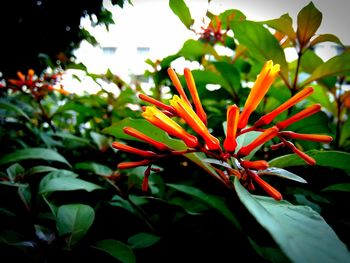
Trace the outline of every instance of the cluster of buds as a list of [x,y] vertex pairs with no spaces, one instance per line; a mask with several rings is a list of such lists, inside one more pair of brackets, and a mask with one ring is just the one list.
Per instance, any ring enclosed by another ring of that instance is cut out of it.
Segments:
[[[284,130],[289,126],[321,110],[320,104],[313,105],[282,121],[270,125],[277,116],[310,95],[313,91],[313,87],[308,87],[296,94],[277,108],[260,118],[252,126],[248,126],[249,117],[259,104],[278,75],[280,70],[280,65],[273,65],[273,61],[268,61],[264,65],[254,84],[242,110],[236,105],[227,107],[226,137],[222,145],[219,140],[210,133],[207,127],[207,116],[201,104],[193,77],[189,69],[185,68],[184,75],[191,97],[192,104],[186,94],[174,70],[169,68],[168,73],[178,93],[170,101],[170,106],[144,94],[140,94],[140,99],[154,106],[145,106],[142,116],[148,121],[168,134],[181,140],[186,144],[187,149],[183,151],[178,151],[163,143],[158,141],[131,127],[124,127],[125,133],[153,146],[157,150],[153,151],[142,150],[116,142],[111,145],[116,149],[141,156],[142,160],[134,162],[123,162],[118,165],[119,170],[141,166],[147,166],[142,190],[147,190],[147,184],[152,164],[158,159],[175,155],[196,152],[202,152],[210,157],[226,163],[224,170],[213,167],[217,173],[220,181],[231,187],[233,175],[238,177],[242,184],[251,190],[255,189],[254,184],[258,185],[276,200],[281,200],[282,196],[276,189],[261,178],[259,171],[267,169],[270,165],[264,160],[248,161],[246,157],[251,154],[253,150],[274,138],[279,139],[279,143],[271,146],[272,150],[282,147],[286,147],[303,159],[307,164],[312,165],[316,163],[314,159],[296,147],[289,139],[305,140],[326,143],[332,142],[332,137],[326,135],[302,134]],[[261,132],[259,136],[250,143],[241,147],[237,148],[237,137],[251,131]],[[190,134],[175,121],[173,117],[181,117],[197,135]]]
[[14,92],[21,92],[30,94],[38,101],[39,101],[50,92],[55,90],[65,95],[70,93],[66,91],[58,83],[61,77],[61,73],[45,74],[39,77],[35,75],[34,69],[29,69],[26,75],[19,71],[17,73],[17,79],[8,79],[8,85],[1,87],[4,89],[11,90]]
[[202,31],[199,34],[201,39],[205,41],[210,43],[215,44],[219,42],[223,44],[224,44],[226,35],[229,28],[226,29],[225,32],[222,32],[222,23],[218,16],[214,16],[215,20],[212,20],[206,28],[205,27],[201,27]]

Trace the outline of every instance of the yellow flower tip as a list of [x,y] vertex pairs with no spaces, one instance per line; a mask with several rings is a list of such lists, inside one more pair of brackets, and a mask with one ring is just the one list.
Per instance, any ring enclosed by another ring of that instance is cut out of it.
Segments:
[[198,139],[194,136],[188,133],[179,125],[174,121],[159,110],[154,106],[147,106],[145,110],[142,114],[143,117],[157,127],[163,130],[168,133],[168,134],[176,137],[184,141],[187,146],[193,148],[197,147],[198,145]]
[[209,133],[209,132],[206,126],[203,122],[188,104],[181,98],[176,95],[172,96],[174,97],[170,101],[170,103],[174,108],[179,116],[184,119],[189,126],[197,133],[203,138],[207,145],[208,149],[212,150],[216,150],[220,149],[220,143],[218,139]]

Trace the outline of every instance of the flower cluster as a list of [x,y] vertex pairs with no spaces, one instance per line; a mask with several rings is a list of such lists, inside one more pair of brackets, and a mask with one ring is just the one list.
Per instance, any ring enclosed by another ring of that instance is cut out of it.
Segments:
[[207,42],[214,44],[218,42],[222,42],[220,43],[224,44],[225,39],[228,29],[228,27],[224,33],[222,31],[222,23],[218,16],[214,16],[215,20],[212,20],[206,28],[202,27],[201,26],[202,31],[199,34],[201,39],[202,39]]
[[31,94],[38,102],[46,95],[50,92],[55,90],[65,95],[70,93],[66,91],[61,87],[63,86],[57,87],[61,76],[61,73],[48,74],[44,74],[44,75],[40,77],[36,76],[33,69],[29,69],[26,75],[19,71],[17,73],[17,79],[8,79],[8,84],[2,87],[2,89],[12,90],[14,92],[21,92]]
[[[242,184],[251,190],[255,189],[254,183],[258,185],[276,200],[281,200],[282,196],[277,190],[261,178],[258,171],[267,169],[270,165],[264,160],[249,161],[246,157],[251,154],[253,150],[274,138],[278,138],[280,142],[271,146],[272,150],[286,147],[303,159],[307,164],[314,165],[315,160],[299,149],[289,140],[294,139],[328,143],[332,142],[332,137],[326,135],[308,134],[302,134],[285,130],[288,126],[321,110],[320,104],[313,105],[282,121],[270,125],[276,117],[310,95],[313,91],[313,87],[307,87],[273,110],[256,121],[252,126],[248,126],[249,117],[257,107],[280,72],[280,65],[273,65],[273,61],[268,61],[264,65],[254,84],[242,110],[236,105],[232,105],[227,108],[226,137],[222,145],[218,139],[210,133],[207,127],[207,116],[201,104],[193,77],[189,69],[184,69],[184,75],[189,92],[191,96],[191,101],[187,96],[174,70],[169,68],[168,73],[178,93],[170,101],[170,106],[144,94],[140,94],[140,99],[153,105],[145,107],[142,116],[148,121],[168,134],[181,140],[186,144],[187,149],[183,151],[178,151],[163,143],[158,141],[131,127],[124,127],[125,133],[153,146],[157,151],[142,150],[117,142],[112,143],[112,147],[116,149],[141,156],[142,160],[134,162],[123,162],[118,165],[119,170],[141,166],[147,166],[144,179],[143,190],[147,190],[148,177],[152,168],[152,164],[160,158],[195,152],[203,152],[208,156],[227,163],[224,170],[213,167],[218,174],[217,178],[229,186],[233,185],[230,179],[234,176],[239,178]],[[250,143],[241,147],[237,148],[237,137],[251,131],[257,131],[261,134]],[[181,117],[197,135],[190,134],[175,121],[173,117]]]

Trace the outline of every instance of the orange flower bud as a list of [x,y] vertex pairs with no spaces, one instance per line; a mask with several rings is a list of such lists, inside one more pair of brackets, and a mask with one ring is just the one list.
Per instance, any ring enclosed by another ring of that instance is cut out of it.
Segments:
[[174,113],[174,111],[173,107],[172,107],[161,102],[155,99],[144,94],[139,94],[139,98],[144,101],[148,102],[152,104],[169,112]]
[[113,142],[112,145],[113,148],[126,152],[135,154],[148,158],[152,158],[157,157],[157,154],[151,151],[147,151],[138,149],[118,142]]
[[170,99],[170,104],[175,108],[176,112],[179,116],[185,120],[188,125],[204,139],[209,150],[216,150],[220,149],[220,143],[218,139],[209,133],[208,129],[202,121],[188,104],[182,99],[175,95],[171,101]]
[[251,151],[252,151],[257,147],[271,139],[276,136],[279,130],[276,126],[270,127],[272,128],[267,129],[257,137],[254,141],[247,145],[242,147],[237,154],[239,157],[243,157],[249,155]]
[[287,139],[292,139],[307,140],[316,142],[329,143],[334,139],[332,137],[327,135],[309,134],[302,134],[289,131],[283,131],[278,134]]
[[203,108],[199,98],[195,83],[191,71],[187,68],[184,69],[184,74],[188,89],[189,89],[195,108],[196,112],[198,116],[203,122],[206,126],[207,124],[207,116]]
[[264,160],[252,161],[248,161],[244,160],[242,161],[241,162],[241,166],[245,168],[257,170],[266,170],[269,166],[269,164]]
[[141,113],[143,117],[154,125],[168,133],[168,134],[176,137],[184,141],[187,146],[190,147],[194,147],[198,146],[198,141],[196,137],[186,132],[182,127],[155,107],[153,106],[147,106],[145,112]]
[[134,168],[136,167],[148,165],[151,161],[146,159],[144,160],[143,160],[135,162],[125,162],[119,163],[117,167],[121,170],[126,169]]
[[250,170],[247,170],[248,175],[272,197],[276,200],[278,201],[282,200],[282,196],[281,193],[265,181],[257,174],[254,172]]
[[265,63],[264,66],[256,80],[254,85],[249,94],[242,112],[239,117],[238,128],[240,129],[245,128],[247,124],[250,116],[252,112],[256,109],[258,105],[267,92],[273,82],[277,76],[280,70],[279,64],[273,65],[273,62],[270,60]]
[[170,151],[170,148],[166,145],[163,143],[157,141],[148,136],[133,128],[129,127],[124,127],[123,129],[124,133],[125,133],[136,138],[148,143],[155,147],[161,151]]
[[285,141],[285,144],[296,154],[301,158],[308,164],[310,165],[314,165],[316,164],[316,160],[302,151],[297,148],[294,144],[288,141]]
[[312,87],[307,87],[292,97],[277,108],[276,109],[261,117],[254,125],[255,127],[259,127],[271,123],[275,117],[302,100],[311,95],[314,90]]
[[309,116],[314,114],[318,112],[321,108],[320,104],[315,104],[299,112],[286,120],[280,122],[275,125],[281,130],[284,129],[290,125]]
[[167,72],[177,91],[181,98],[185,100],[188,105],[191,105],[182,86],[181,83],[178,78],[176,73],[175,72],[172,68],[168,68]]
[[233,153],[235,150],[237,145],[236,138],[237,127],[239,118],[239,108],[235,105],[233,105],[227,108],[227,123],[226,134],[226,138],[224,142],[224,147],[227,152]]

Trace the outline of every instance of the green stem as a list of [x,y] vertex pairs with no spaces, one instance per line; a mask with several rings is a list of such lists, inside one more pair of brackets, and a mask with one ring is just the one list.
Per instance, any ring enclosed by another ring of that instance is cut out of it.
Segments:
[[43,106],[42,105],[40,100],[37,100],[38,104],[42,114],[43,119],[50,127],[53,132],[56,133],[56,129],[52,122],[52,121],[46,112]]

